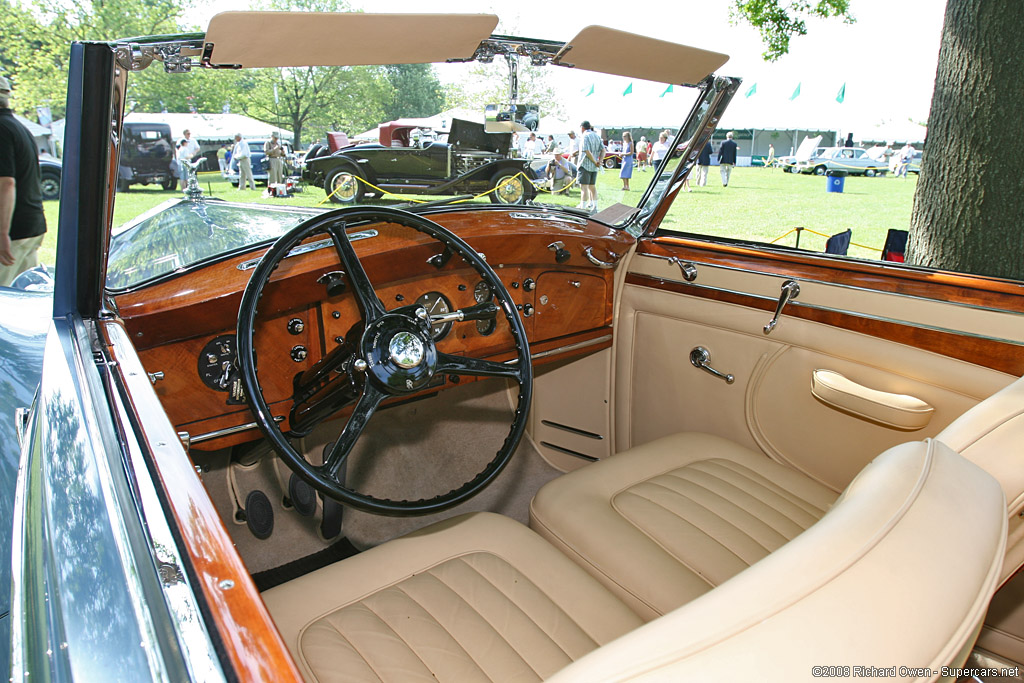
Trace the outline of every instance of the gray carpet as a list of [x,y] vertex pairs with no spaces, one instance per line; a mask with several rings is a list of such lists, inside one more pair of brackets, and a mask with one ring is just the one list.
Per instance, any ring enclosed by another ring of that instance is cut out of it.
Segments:
[[[362,492],[395,499],[419,499],[451,490],[473,477],[493,458],[508,432],[512,412],[503,381],[487,380],[445,391],[435,397],[380,411],[372,419],[349,459],[348,485]],[[253,467],[229,466],[226,451],[201,462],[211,468],[203,480],[251,573],[263,571],[319,551],[329,545],[316,534],[320,516],[303,517],[282,505],[290,472],[275,455],[264,456]],[[559,475],[524,438],[508,466],[486,490],[456,508],[435,515],[407,518],[386,517],[345,509],[343,532],[357,548],[366,549],[441,519],[471,511],[490,510],[527,523],[529,501],[540,486]],[[235,497],[243,505],[247,495],[254,487],[264,491],[271,500],[275,514],[274,534],[264,541],[253,536],[245,524],[234,521]],[[344,423],[338,420],[325,423],[300,443],[310,459],[318,463],[324,446],[336,437]]]

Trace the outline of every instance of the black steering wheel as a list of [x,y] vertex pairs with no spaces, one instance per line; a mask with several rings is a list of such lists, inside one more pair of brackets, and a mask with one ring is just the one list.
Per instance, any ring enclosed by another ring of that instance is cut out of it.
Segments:
[[[422,515],[444,510],[467,500],[491,483],[508,463],[525,430],[532,393],[533,376],[527,337],[514,301],[496,273],[472,247],[445,228],[421,216],[387,207],[346,207],[312,218],[280,237],[262,257],[244,291],[238,316],[237,353],[245,392],[259,428],[288,465],[303,479],[327,496],[343,504],[372,513],[395,516]],[[518,400],[509,432],[498,452],[485,468],[459,487],[431,498],[410,501],[379,498],[351,489],[344,484],[344,466],[352,448],[383,399],[412,395],[428,386],[435,375],[460,375],[509,378],[518,383]],[[494,319],[500,310],[508,322],[518,357],[513,361],[499,362],[446,354],[437,350],[430,325],[437,322],[417,303],[386,311],[359,261],[346,230],[350,224],[364,225],[379,222],[401,225],[430,236],[445,245],[440,268],[450,255],[461,257],[487,284],[496,299],[446,314],[446,322]],[[318,233],[328,235],[340,259],[342,272],[331,274],[336,280],[327,283],[330,296],[348,290],[354,295],[362,316],[340,343],[309,369],[295,377],[288,433],[282,432],[265,399],[259,382],[253,339],[258,304],[273,271],[296,246]],[[295,449],[287,437],[303,436],[327,418],[353,403],[353,412],[324,457],[323,465],[314,465]]]

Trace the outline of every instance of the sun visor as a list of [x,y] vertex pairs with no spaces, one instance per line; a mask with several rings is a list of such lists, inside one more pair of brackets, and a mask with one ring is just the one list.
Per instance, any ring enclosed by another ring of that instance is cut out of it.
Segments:
[[714,72],[729,60],[727,55],[651,38],[601,26],[590,26],[585,28],[563,48],[556,59],[559,64],[596,72],[671,84],[695,84]]
[[444,62],[450,59],[470,59],[482,41],[490,37],[498,22],[496,15],[479,14],[391,14],[300,12],[224,12],[212,17],[204,42],[214,47],[208,55],[210,63],[216,65],[240,65],[245,68],[266,67],[335,66]]

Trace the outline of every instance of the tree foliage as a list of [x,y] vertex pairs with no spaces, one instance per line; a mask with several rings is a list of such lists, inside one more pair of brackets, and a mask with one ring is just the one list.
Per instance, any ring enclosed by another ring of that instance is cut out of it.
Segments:
[[[458,83],[448,84],[444,88],[446,108],[460,108],[483,111],[487,104],[498,104],[500,109],[506,107],[509,99],[508,66],[504,61],[496,60],[491,63],[475,63],[471,66],[465,79]],[[564,119],[565,113],[562,99],[548,77],[550,67],[540,67],[527,64],[523,59],[518,66],[518,104],[539,104],[543,116],[548,115]]]
[[385,67],[387,78],[393,90],[392,97],[385,107],[385,120],[394,120],[402,118],[430,117],[443,110],[445,101],[444,91],[431,65],[427,64],[405,64]]
[[805,20],[812,17],[823,18],[840,17],[845,23],[853,23],[855,20],[849,11],[849,0],[794,0],[787,3],[783,0],[735,0],[731,10],[733,21],[744,20],[759,30],[766,49],[762,56],[767,61],[774,61],[788,53],[790,38],[795,35],[806,35],[807,29]]

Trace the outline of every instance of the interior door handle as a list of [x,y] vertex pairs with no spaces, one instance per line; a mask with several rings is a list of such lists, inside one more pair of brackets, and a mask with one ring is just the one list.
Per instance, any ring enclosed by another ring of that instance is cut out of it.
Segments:
[[766,335],[770,334],[777,324],[783,309],[790,300],[795,299],[799,296],[800,290],[799,284],[794,280],[787,280],[782,285],[782,289],[774,315],[770,321],[764,326],[763,330]]
[[825,404],[842,411],[892,428],[910,431],[921,429],[927,425],[935,409],[924,401],[913,396],[874,390],[857,383],[834,371],[817,369],[812,374],[812,394]]

